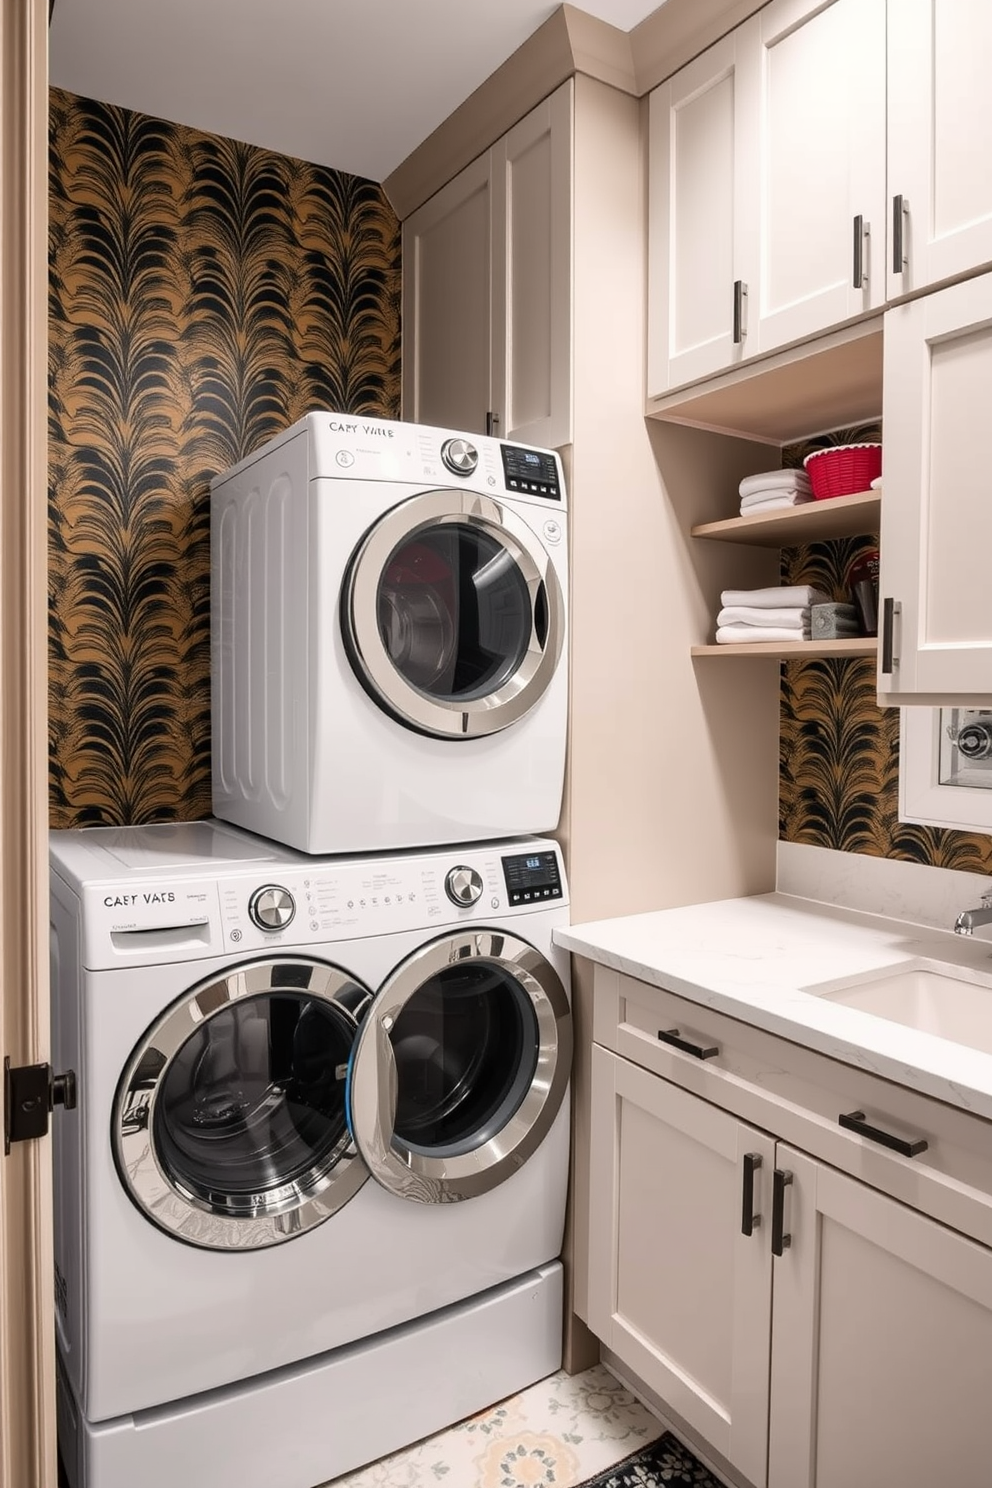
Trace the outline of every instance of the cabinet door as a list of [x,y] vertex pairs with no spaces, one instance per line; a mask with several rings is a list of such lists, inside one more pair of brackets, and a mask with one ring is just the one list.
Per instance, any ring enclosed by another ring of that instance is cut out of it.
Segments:
[[492,191],[489,152],[485,153],[406,220],[403,229],[403,411],[405,419],[484,434],[491,405],[490,377],[491,223]]
[[988,1367],[992,1354],[992,1251],[844,1175],[780,1144],[777,1159],[780,1170],[793,1174],[785,1211],[791,1246],[775,1261],[768,1488],[850,1488],[854,1485],[898,1484],[900,1488],[931,1488],[934,1483],[982,1484],[989,1481]]
[[742,107],[758,116],[757,177],[754,187],[760,207],[760,264],[749,294],[751,324],[762,353],[872,311],[885,300],[885,0],[773,0],[761,10],[758,66],[742,71]]
[[[774,1148],[773,1139],[664,1080],[595,1045],[592,1051],[592,1130],[589,1324],[600,1339],[753,1483],[764,1483],[767,1442],[771,1268],[767,1216]],[[741,1232],[745,1155],[762,1159],[754,1177],[754,1212],[760,1219],[749,1236]]]
[[[883,615],[878,695],[883,703],[992,699],[992,594],[988,565],[992,546],[992,506],[984,438],[992,392],[992,274],[984,274],[897,306],[886,313],[884,335],[883,416],[885,434],[880,587]],[[888,627],[884,619],[886,599],[899,607]],[[891,632],[892,661],[887,656],[887,632]]]
[[649,305],[647,391],[649,397],[735,365],[756,348],[756,338],[747,334],[746,302],[735,303],[752,272],[747,259],[753,246],[757,206],[751,186],[755,139],[749,118],[740,109],[739,58],[757,44],[757,23],[747,23],[721,40],[651,93],[649,101]]
[[902,197],[904,240],[897,270],[892,252],[888,256],[889,299],[992,263],[992,170],[988,165],[988,143],[992,138],[992,93],[988,82],[992,67],[992,9],[987,0],[896,0],[888,33],[888,185],[891,211],[897,211],[896,194]]
[[572,85],[569,81],[523,119],[493,150],[493,411],[497,419],[496,434],[524,443],[554,448],[571,441],[571,325]]

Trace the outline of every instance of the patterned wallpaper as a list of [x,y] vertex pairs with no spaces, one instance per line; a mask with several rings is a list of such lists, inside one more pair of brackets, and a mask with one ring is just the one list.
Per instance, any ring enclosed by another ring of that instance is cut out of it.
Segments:
[[54,90],[50,99],[50,800],[53,827],[201,818],[210,811],[208,482],[210,478],[311,409],[327,408],[398,417],[400,389],[400,226],[377,183]]
[[[877,708],[874,659],[818,659],[788,662],[782,669],[780,728],[780,839],[986,874],[992,873],[992,836],[905,823],[898,821],[899,709]],[[858,537],[784,550],[782,557],[782,583],[812,583],[838,600],[848,599],[845,575],[855,556],[879,545],[876,537]],[[881,439],[880,427],[871,424],[783,450],[784,465],[799,465],[810,449],[825,443],[842,443]]]

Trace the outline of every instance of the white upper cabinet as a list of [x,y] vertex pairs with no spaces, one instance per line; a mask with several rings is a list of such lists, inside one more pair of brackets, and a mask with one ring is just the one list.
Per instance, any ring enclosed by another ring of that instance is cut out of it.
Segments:
[[884,332],[883,411],[885,438],[881,538],[879,696],[883,703],[992,703],[992,614],[989,557],[992,552],[992,515],[987,458],[978,433],[986,427],[992,395],[992,274],[986,273],[912,300],[886,311]]
[[774,0],[653,92],[650,98],[648,397],[657,397],[669,390],[871,313],[885,301],[885,0]]
[[747,225],[753,214],[748,189],[752,143],[740,105],[739,56],[753,28],[745,27],[731,33],[650,94],[649,281],[648,396],[735,365],[745,354],[746,314],[743,292],[750,243]]
[[992,87],[992,7],[987,0],[897,0],[891,5],[888,41],[888,187],[890,198],[892,247],[888,257],[888,298],[892,299],[992,263]]
[[766,352],[860,316],[882,305],[885,297],[885,0],[770,0],[751,24],[760,35],[741,76],[743,107],[758,127],[748,191],[758,208],[757,263],[749,270],[749,350]]
[[554,448],[571,440],[571,320],[572,84],[568,81],[403,223],[403,409],[405,418]]
[[403,228],[403,404],[406,419],[485,434],[487,413],[492,407],[491,293],[492,189],[490,153],[473,162],[405,222]]

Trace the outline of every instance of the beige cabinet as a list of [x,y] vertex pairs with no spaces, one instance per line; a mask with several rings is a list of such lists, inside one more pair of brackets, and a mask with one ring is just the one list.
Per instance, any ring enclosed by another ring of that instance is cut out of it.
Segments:
[[[756,1484],[765,1481],[772,1260],[765,1233],[775,1144],[764,1133],[606,1050],[593,1045],[591,1129],[603,1138],[594,1145],[591,1183],[599,1218],[590,1236],[589,1325],[605,1345],[627,1361],[640,1378]],[[752,1222],[742,1226],[742,1203],[751,1206]]]
[[403,317],[404,329],[403,406],[405,419],[481,433],[490,432],[525,443],[557,448],[571,439],[571,308],[572,84],[569,80],[403,223]]
[[650,99],[648,396],[733,367],[737,363],[868,315],[885,301],[885,0],[771,0],[763,9],[653,92]]
[[899,1484],[901,1488],[926,1488],[942,1480],[976,1485],[988,1481],[988,1362],[992,1357],[992,1250],[780,1143],[775,1157],[781,1185],[786,1178],[784,1224],[790,1243],[775,1263],[772,1327],[768,1488],[849,1488],[855,1484]]
[[588,1278],[584,1317],[622,1371],[755,1488],[845,1488],[864,1483],[929,1488],[953,1467],[957,1481],[976,1484],[987,1480],[987,1363],[992,1354],[992,1171],[984,1120],[612,971],[597,966],[594,981]]
[[885,0],[771,0],[749,24],[755,31],[754,60],[742,75],[747,90],[740,104],[755,121],[754,177],[748,187],[758,214],[755,259],[749,275],[749,338],[752,351],[766,352],[856,318],[882,305],[885,298]]
[[747,342],[745,283],[750,274],[752,204],[748,196],[754,133],[741,109],[740,59],[754,28],[736,29],[653,92],[649,99],[649,315],[647,391],[649,397],[733,366],[743,359]]
[[885,316],[883,392],[885,443],[881,531],[879,699],[883,704],[965,702],[987,706],[992,699],[992,618],[988,558],[992,548],[992,513],[986,455],[981,440],[992,392],[992,274],[983,274],[889,309]]
[[887,75],[888,99],[887,143],[892,245],[887,264],[889,300],[992,264],[992,171],[988,167],[988,144],[992,137],[992,93],[988,81],[992,66],[992,7],[984,0],[890,0]]

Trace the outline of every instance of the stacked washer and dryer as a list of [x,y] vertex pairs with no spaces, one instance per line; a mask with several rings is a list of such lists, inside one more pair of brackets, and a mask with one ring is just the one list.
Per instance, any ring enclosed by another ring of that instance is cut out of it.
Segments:
[[71,1488],[172,1488],[181,1481],[218,1488],[311,1488],[426,1435],[539,1379],[560,1365],[571,1033],[567,957],[551,940],[569,911],[560,847],[546,836],[560,817],[566,738],[566,496],[555,453],[427,427],[329,413],[310,415],[213,483],[211,599],[214,821],[52,833],[53,1051],[59,1067],[77,1072],[78,1104],[56,1127],[56,1253],[60,1449]]

